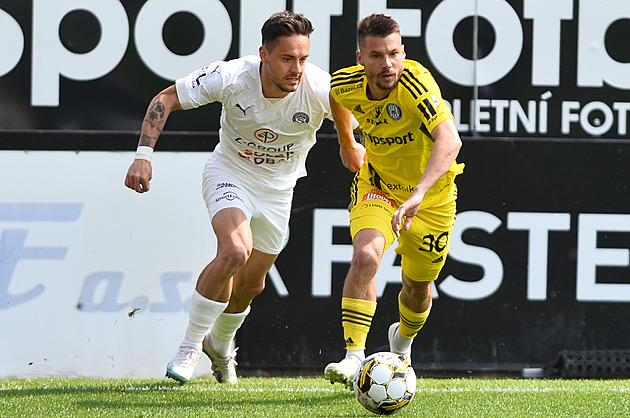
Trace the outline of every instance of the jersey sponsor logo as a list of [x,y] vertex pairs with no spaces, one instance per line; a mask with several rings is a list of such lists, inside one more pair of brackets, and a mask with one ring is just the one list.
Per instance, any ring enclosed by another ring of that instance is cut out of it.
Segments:
[[370,142],[375,146],[380,145],[386,145],[390,146],[395,145],[405,145],[409,142],[413,142],[415,139],[413,136],[412,132],[408,131],[405,135],[401,136],[385,137],[380,137],[365,133],[365,136],[368,140]]
[[387,204],[393,208],[395,206],[394,205],[391,200],[384,195],[377,189],[372,189],[371,191],[363,195],[362,200],[362,201],[373,200],[379,200]]
[[389,124],[388,123],[387,119],[377,120],[369,118],[366,118],[366,122],[372,125],[377,126],[385,124]]
[[294,153],[293,152],[289,152],[274,154],[270,153],[253,151],[250,150],[246,150],[242,152],[238,152],[238,154],[241,158],[249,160],[257,165],[272,165],[282,163],[290,160]]
[[267,128],[263,128],[256,130],[254,133],[254,137],[258,140],[264,143],[269,143],[273,142],[278,139],[279,135],[272,130]]
[[215,202],[217,203],[223,200],[231,201],[238,200],[242,201],[242,200],[236,193],[229,191],[225,191],[221,197],[216,198]]
[[280,147],[272,146],[266,146],[253,141],[249,141],[237,136],[234,141],[242,145],[249,147],[255,148],[263,151],[272,152],[286,152],[290,151],[290,149],[294,147],[295,143],[286,144]]
[[373,115],[376,120],[380,119],[380,118],[382,114],[383,106],[382,106],[378,105],[380,106],[375,106],[372,111]]
[[402,117],[402,111],[400,107],[397,104],[393,103],[388,103],[386,108],[388,114],[392,120],[397,121],[401,119]]
[[404,184],[391,184],[387,183],[384,185],[386,185],[389,191],[401,191],[411,193],[415,190],[415,186],[408,185]]
[[335,88],[335,93],[337,94],[341,94],[351,92],[357,89],[362,87],[362,83],[361,83],[347,87],[341,87]]
[[218,184],[217,185],[215,189],[216,190],[218,190],[222,188],[239,188],[238,186],[232,183],[227,182],[223,182]]
[[356,106],[355,106],[353,110],[358,113],[365,114],[365,110],[364,112],[363,109],[362,109],[360,104]]
[[309,115],[303,112],[297,112],[293,115],[292,119],[293,123],[300,124],[307,124],[310,120],[310,119]]

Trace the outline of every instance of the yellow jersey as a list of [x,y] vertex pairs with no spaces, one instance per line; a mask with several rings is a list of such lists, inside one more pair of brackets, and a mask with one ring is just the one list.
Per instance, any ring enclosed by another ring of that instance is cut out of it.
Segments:
[[[453,116],[441,95],[438,85],[428,70],[416,61],[405,60],[401,78],[391,93],[383,100],[369,100],[367,94],[367,82],[363,66],[357,65],[341,69],[333,73],[331,81],[331,94],[338,103],[349,109],[357,120],[364,136],[368,162],[362,167],[360,175],[369,175],[370,183],[397,200],[399,204],[406,200],[413,191],[425,169],[435,141],[431,134],[434,127]],[[454,162],[449,171],[425,194],[425,202],[453,183],[456,175],[461,173],[463,164],[459,165]]]

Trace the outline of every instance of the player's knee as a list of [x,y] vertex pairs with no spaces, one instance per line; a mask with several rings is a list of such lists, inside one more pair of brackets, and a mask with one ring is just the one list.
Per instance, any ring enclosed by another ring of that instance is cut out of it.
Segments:
[[235,283],[233,291],[233,298],[235,297],[239,300],[249,303],[264,290],[265,286],[264,280],[256,283],[248,283],[247,285]]
[[246,246],[240,245],[235,245],[227,247],[223,247],[218,251],[217,258],[221,262],[225,269],[234,272],[243,267],[249,258],[251,251]]
[[408,279],[405,274],[403,277],[403,283],[402,292],[408,296],[411,299],[419,303],[431,300],[432,296],[432,289],[431,287],[432,281],[425,281],[415,282]]
[[381,260],[382,254],[376,250],[370,247],[365,247],[361,249],[354,252],[352,262],[352,266],[363,271],[368,272],[372,272],[376,273]]
[[412,299],[418,302],[423,302],[431,299],[431,293],[430,289],[422,288],[406,288],[405,290],[409,295]]

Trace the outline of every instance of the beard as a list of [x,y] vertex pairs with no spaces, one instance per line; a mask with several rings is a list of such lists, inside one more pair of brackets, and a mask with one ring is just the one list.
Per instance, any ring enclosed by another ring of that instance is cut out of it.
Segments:
[[394,88],[398,82],[400,78],[401,74],[391,74],[394,78],[390,80],[392,81],[386,82],[382,81],[381,78],[382,75],[391,75],[388,73],[382,73],[374,77],[374,82],[376,86],[380,89],[385,90],[390,90]]
[[272,81],[277,88],[282,91],[286,93],[290,93],[296,91],[299,86],[301,82],[301,76],[296,76],[297,80],[297,84],[287,84],[282,82],[285,81],[285,78],[276,79],[276,78],[272,79]]

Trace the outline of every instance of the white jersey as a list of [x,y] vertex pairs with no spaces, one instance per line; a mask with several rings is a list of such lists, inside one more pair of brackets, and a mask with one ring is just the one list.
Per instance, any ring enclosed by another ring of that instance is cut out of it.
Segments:
[[192,109],[215,101],[222,102],[220,140],[213,154],[226,166],[247,178],[254,179],[263,185],[277,189],[293,188],[297,179],[306,175],[306,156],[316,141],[316,133],[325,118],[332,119],[328,98],[330,87],[330,74],[308,62],[297,90],[280,99],[268,99],[263,96],[260,72],[261,60],[256,56],[247,56],[242,58],[224,62],[216,62],[176,81],[177,94],[183,109]]

